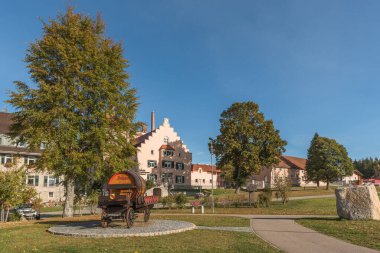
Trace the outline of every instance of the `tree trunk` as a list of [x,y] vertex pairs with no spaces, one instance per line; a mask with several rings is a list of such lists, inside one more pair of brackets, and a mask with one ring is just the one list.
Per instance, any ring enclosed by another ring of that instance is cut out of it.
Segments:
[[2,204],[1,211],[1,222],[4,222],[4,207]]
[[9,211],[9,207],[7,207],[5,219],[5,223],[6,222],[8,221]]
[[240,183],[240,179],[241,169],[242,168],[238,167],[236,178],[236,185],[235,194],[239,194],[240,192],[241,185]]
[[74,189],[74,184],[73,180],[65,180],[64,184],[65,190],[65,199],[64,208],[63,212],[62,217],[73,217],[74,215],[74,196],[75,198]]
[[235,193],[235,194],[239,194],[240,192],[240,188],[241,188],[240,184],[236,184]]
[[317,181],[317,187],[319,190],[319,183],[320,183],[318,179]]
[[329,180],[327,180],[326,189],[327,190],[329,190]]

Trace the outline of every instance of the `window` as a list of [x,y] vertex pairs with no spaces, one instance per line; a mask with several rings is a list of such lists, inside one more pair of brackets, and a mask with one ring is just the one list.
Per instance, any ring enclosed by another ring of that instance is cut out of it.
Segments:
[[0,138],[0,145],[4,144],[2,142],[2,138]]
[[161,176],[162,182],[164,183],[168,182],[167,183],[171,184],[173,180],[173,174],[171,173],[163,173]]
[[51,176],[44,176],[44,187],[50,187],[55,186],[59,184],[59,178]]
[[198,183],[198,179],[195,179],[195,182]]
[[168,144],[169,142],[169,138],[170,137],[166,136],[164,138],[164,143]]
[[51,199],[54,195],[53,192],[49,192],[49,196]]
[[203,179],[203,183],[205,183],[205,179]]
[[174,161],[162,161],[162,167],[165,168],[174,168]]
[[210,183],[212,183],[212,179],[210,179]]
[[39,184],[39,176],[37,175],[28,175],[27,178],[27,185],[30,186],[38,186]]
[[13,158],[12,155],[8,154],[4,155],[1,155],[0,162],[0,164],[4,164],[11,163],[13,162]]
[[24,164],[31,165],[36,163],[37,159],[36,157],[24,157]]
[[181,154],[180,151],[178,155],[180,158]]
[[147,177],[148,180],[155,182],[157,182],[157,175],[155,174],[148,174]]
[[154,155],[154,150],[151,150],[151,155]]
[[17,143],[17,146],[21,147],[25,147],[26,146],[25,142],[21,141]]
[[46,149],[46,142],[42,142],[40,146],[40,149]]
[[183,170],[184,168],[184,164],[182,163],[176,163],[176,169],[179,170]]
[[157,161],[155,160],[148,160],[147,164],[148,168],[156,168],[157,166]]
[[174,182],[179,183],[185,183],[185,177],[183,176],[176,176],[176,181]]
[[163,155],[166,156],[174,156],[174,151],[172,150],[163,150]]
[[202,173],[202,168],[199,168],[198,171],[200,173]]

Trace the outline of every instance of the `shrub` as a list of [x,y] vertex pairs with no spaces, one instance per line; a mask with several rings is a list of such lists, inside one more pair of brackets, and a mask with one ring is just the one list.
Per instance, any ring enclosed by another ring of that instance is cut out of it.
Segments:
[[291,181],[283,177],[275,177],[274,183],[276,190],[277,190],[276,195],[277,198],[281,198],[283,204],[285,204],[288,202],[290,190],[291,190]]
[[187,203],[187,199],[185,195],[182,193],[180,193],[176,195],[175,198],[175,202],[177,206],[178,207],[183,208],[186,203]]
[[174,197],[172,195],[168,195],[170,196],[162,197],[160,200],[160,201],[163,205],[164,208],[167,207],[170,209],[171,209],[172,205],[174,202]]

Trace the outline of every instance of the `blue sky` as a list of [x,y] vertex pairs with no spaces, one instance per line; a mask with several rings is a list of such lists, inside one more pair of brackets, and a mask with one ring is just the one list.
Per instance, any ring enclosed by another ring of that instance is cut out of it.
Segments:
[[260,1],[184,0],[140,1],[2,1],[0,11],[0,108],[7,107],[8,111],[15,110],[4,102],[8,95],[7,91],[14,89],[13,80],[30,81],[23,60],[28,44],[41,37],[41,19],[46,21],[72,4],[78,12],[93,16],[99,11],[106,24],[108,37],[123,43],[126,57],[130,62],[130,82],[138,91],[140,105],[136,120],[149,122],[151,110],[155,110],[158,125],[166,116],[193,154],[193,162],[210,162],[207,146],[208,137],[214,137],[218,134],[220,113],[234,102],[251,101],[258,103],[266,118],[273,120],[282,137],[288,141],[286,155],[305,157],[311,139],[314,133],[333,138],[345,146],[353,159],[371,156],[379,156],[380,144],[380,14],[380,1]]

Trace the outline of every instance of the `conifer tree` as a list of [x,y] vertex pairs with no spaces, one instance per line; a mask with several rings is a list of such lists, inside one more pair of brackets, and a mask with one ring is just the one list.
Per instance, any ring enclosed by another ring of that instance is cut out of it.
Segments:
[[9,101],[17,110],[14,116],[14,124],[11,128],[11,136],[17,140],[27,142],[30,149],[38,150],[43,143],[45,148],[37,164],[37,169],[46,170],[57,176],[63,176],[66,196],[65,205],[63,216],[73,216],[74,186],[93,180],[99,180],[110,175],[116,171],[131,168],[134,164],[135,149],[132,142],[136,127],[134,120],[137,107],[136,92],[127,81],[129,76],[126,71],[127,61],[123,56],[122,44],[114,42],[105,36],[105,26],[100,16],[95,19],[75,12],[70,7],[65,14],[58,15],[56,19],[50,19],[48,23],[43,23],[43,32],[42,37],[30,45],[25,58],[33,84],[32,86],[20,81],[15,82],[17,90],[12,93]]
[[286,141],[282,140],[279,133],[279,130],[275,129],[272,120],[265,120],[264,114],[259,111],[259,106],[253,102],[233,103],[228,109],[222,112],[220,120],[220,133],[215,140],[212,140],[214,150],[217,160],[217,166],[221,168],[232,168],[233,179],[236,186],[236,192],[238,193],[240,188],[245,181],[251,174],[256,173],[264,166],[268,166],[278,163],[278,159],[285,150]]

